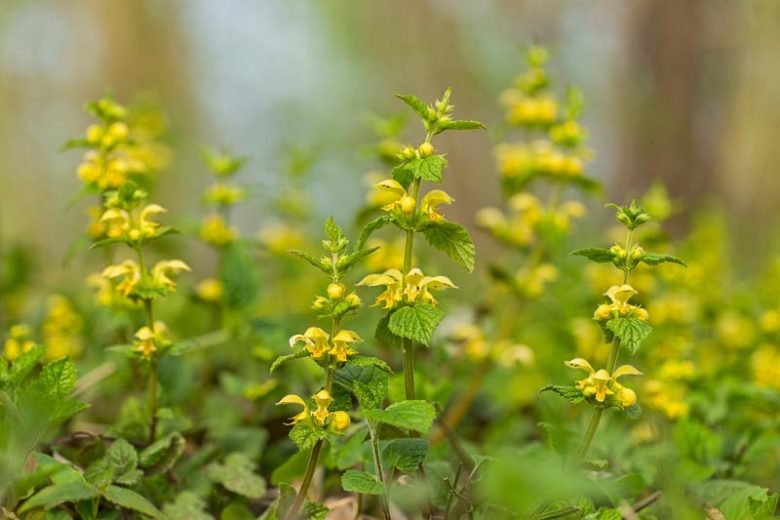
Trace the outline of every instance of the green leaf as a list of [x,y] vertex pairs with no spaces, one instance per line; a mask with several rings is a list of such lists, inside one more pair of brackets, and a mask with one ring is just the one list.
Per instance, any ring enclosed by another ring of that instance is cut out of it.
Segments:
[[288,253],[292,255],[300,258],[306,261],[310,264],[327,274],[331,275],[331,268],[323,264],[321,260],[303,251],[297,250],[289,250]]
[[443,182],[443,171],[447,166],[447,162],[443,155],[432,155],[427,157],[416,158],[404,164],[403,168],[410,171],[416,178],[426,181],[437,183]]
[[384,488],[381,482],[373,475],[364,471],[348,470],[341,476],[341,481],[342,487],[345,491],[350,492],[371,495],[384,495]]
[[27,500],[19,510],[20,514],[35,508],[42,507],[48,509],[64,503],[70,503],[93,498],[99,496],[99,491],[93,486],[89,484],[82,479],[82,480],[48,486],[37,493]]
[[50,409],[48,418],[49,422],[56,424],[62,422],[79,413],[91,407],[90,405],[74,399],[67,399],[69,400],[60,401],[53,404]]
[[207,505],[204,499],[192,491],[184,491],[179,493],[173,503],[166,504],[163,509],[164,516],[171,520],[213,520],[213,516],[205,511]]
[[536,425],[546,434],[544,436],[546,443],[550,448],[554,452],[558,455],[565,458],[570,451],[574,437],[572,432],[558,425],[546,422],[541,422]]
[[109,467],[113,469],[116,475],[122,475],[136,469],[138,461],[138,456],[136,450],[129,442],[124,439],[118,439],[112,443],[106,453],[105,459]]
[[426,439],[416,438],[403,438],[392,440],[386,443],[382,451],[382,456],[389,466],[391,466],[403,472],[411,473],[417,471],[424,461],[428,452],[429,443]]
[[335,371],[334,378],[335,384],[353,394],[358,400],[364,409],[380,408],[387,394],[388,388],[388,374],[384,369],[371,364],[363,365],[350,362]]
[[585,248],[576,250],[571,252],[570,255],[577,256],[582,256],[592,261],[599,263],[606,263],[614,261],[615,257],[609,249],[593,247],[591,248]]
[[632,354],[635,354],[641,344],[649,335],[652,331],[652,327],[644,321],[630,317],[623,317],[609,320],[606,324],[607,329],[611,331],[620,339],[621,345],[627,347]]
[[103,497],[114,504],[126,509],[134,510],[142,514],[156,519],[163,518],[163,514],[154,505],[141,495],[136,492],[126,488],[111,485],[107,487],[103,492]]
[[280,366],[288,361],[308,356],[308,351],[304,350],[300,350],[294,353],[277,357],[270,367],[270,373],[274,373]]
[[298,423],[289,431],[289,437],[296,445],[301,450],[306,450],[312,448],[316,443],[318,441],[326,437],[326,433],[323,429],[314,427],[303,423]]
[[540,393],[547,391],[551,391],[559,395],[568,401],[573,404],[578,404],[584,400],[584,396],[581,390],[573,386],[547,385],[540,390]]
[[682,266],[687,267],[686,263],[682,260],[678,258],[671,255],[652,253],[645,253],[640,259],[640,261],[648,265],[658,265],[662,263],[674,263]]
[[307,501],[301,509],[301,513],[302,517],[308,520],[326,520],[327,517],[330,511],[328,507],[320,503]]
[[324,227],[326,235],[330,241],[336,243],[344,237],[341,227],[337,225],[332,217],[328,217],[325,222]]
[[416,431],[423,434],[427,433],[431,426],[436,415],[435,409],[429,402],[421,400],[406,400],[398,402],[392,404],[385,409],[367,410],[364,413],[366,418],[374,422],[387,424],[399,428]]
[[438,128],[437,134],[445,130],[465,130],[486,129],[487,127],[482,123],[478,121],[470,120],[454,120],[450,121],[441,121],[437,124]]
[[373,233],[392,222],[392,217],[388,215],[382,215],[371,221],[366,224],[361,231],[353,247],[353,253],[364,249],[365,245]]
[[245,308],[254,302],[260,288],[260,280],[257,269],[257,261],[244,242],[234,242],[223,248],[222,257],[219,268],[219,278],[223,281],[226,305],[232,309]]
[[430,121],[433,115],[432,111],[425,103],[415,96],[411,95],[402,95],[397,93],[393,95],[402,101],[406,104],[424,121]]
[[400,347],[402,343],[403,339],[393,334],[389,329],[389,324],[391,317],[395,310],[391,310],[378,321],[375,331],[375,338],[380,345]]
[[145,448],[140,454],[140,464],[148,475],[164,473],[171,469],[184,452],[185,446],[185,439],[177,432],[166,436]]
[[457,264],[465,269],[469,272],[473,272],[475,265],[475,247],[472,239],[465,227],[452,222],[444,221],[432,223],[422,231],[428,243],[433,247],[443,252]]
[[10,375],[11,381],[15,384],[19,384],[36,365],[43,355],[45,350],[45,347],[37,345],[31,349],[19,355],[13,362],[10,369]]
[[400,307],[390,315],[388,326],[389,331],[397,336],[413,340],[427,346],[431,343],[433,336],[435,330],[444,317],[444,312],[437,307],[423,304],[415,304],[417,305]]
[[393,374],[392,368],[383,360],[379,358],[368,356],[354,356],[349,359],[348,363],[355,366],[364,367],[370,366],[375,367],[389,374]]
[[209,465],[206,469],[206,474],[209,479],[220,484],[228,490],[251,499],[258,499],[264,496],[266,491],[266,485],[264,479],[255,473],[256,466],[245,454],[238,452],[229,454],[222,465],[217,463]]
[[62,399],[68,396],[75,387],[77,379],[76,368],[74,363],[66,357],[64,357],[49,363],[44,366],[39,376],[39,380],[45,393],[49,396],[55,399]]
[[335,464],[337,469],[344,470],[354,466],[364,460],[364,454],[367,448],[367,443],[365,442],[368,432],[366,428],[361,428],[356,432],[349,436],[345,442],[339,448],[335,455]]

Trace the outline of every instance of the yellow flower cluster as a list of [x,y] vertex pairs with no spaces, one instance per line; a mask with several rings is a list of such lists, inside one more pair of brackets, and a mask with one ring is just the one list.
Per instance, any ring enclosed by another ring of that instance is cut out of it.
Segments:
[[514,126],[531,127],[548,127],[556,121],[559,113],[559,108],[556,99],[551,94],[533,95],[529,95],[517,89],[512,88],[507,90],[500,95],[500,100],[506,111],[506,118],[507,122]]
[[134,297],[138,288],[142,285],[146,289],[171,291],[176,291],[176,283],[169,277],[184,271],[190,271],[189,266],[180,259],[158,261],[147,274],[135,260],[126,260],[118,264],[111,265],[105,268],[101,274],[103,278],[111,280],[120,279],[114,289],[125,297]]
[[584,171],[584,162],[591,158],[590,153],[583,150],[571,151],[564,151],[556,149],[551,142],[538,140],[529,144],[521,143],[503,143],[497,146],[495,150],[498,169],[501,177],[522,180],[529,179],[535,176],[546,176],[552,178],[573,178],[581,176]]
[[401,302],[412,303],[420,302],[430,305],[436,305],[437,301],[429,291],[434,290],[442,290],[456,287],[452,281],[446,276],[425,276],[419,268],[413,268],[404,276],[398,269],[390,269],[380,274],[372,274],[363,278],[357,285],[373,287],[384,286],[385,290],[376,298],[374,306],[381,306],[386,309],[391,309]]
[[[397,212],[409,216],[415,213],[417,202],[398,181],[391,179],[387,179],[379,183],[375,186],[377,190],[387,193],[387,203],[382,206],[382,210],[391,213]],[[438,211],[438,207],[443,204],[450,204],[455,201],[451,196],[444,191],[439,189],[435,189],[426,193],[422,199],[421,211],[430,221],[440,221],[445,218]]]
[[340,411],[329,412],[328,409],[333,400],[330,394],[327,390],[321,390],[312,397],[316,405],[315,409],[311,410],[308,403],[304,399],[297,395],[289,394],[283,397],[276,405],[294,404],[303,407],[302,411],[290,418],[288,425],[294,425],[300,423],[305,423],[311,425],[326,426],[326,424],[330,426],[332,430],[340,432],[346,429],[350,424],[350,418],[348,412]]
[[576,387],[582,391],[586,398],[592,398],[599,403],[604,403],[608,396],[612,396],[623,409],[635,405],[637,398],[636,393],[618,382],[619,377],[631,375],[641,375],[642,373],[631,365],[622,365],[616,368],[611,375],[605,368],[595,371],[589,362],[582,358],[576,358],[565,362],[567,367],[584,370],[589,374],[587,378],[576,382]]
[[645,321],[649,319],[649,314],[647,310],[641,307],[628,303],[628,300],[638,292],[631,286],[627,284],[613,286],[604,294],[610,300],[609,304],[600,304],[594,313],[594,319],[602,321],[620,317],[633,317]]
[[170,341],[166,338],[167,329],[166,325],[160,321],[156,321],[153,328],[146,326],[141,327],[135,334],[135,349],[140,355],[141,359],[149,360],[155,356],[159,350],[164,348],[170,345]]
[[54,294],[47,299],[48,310],[42,326],[43,343],[46,347],[45,355],[47,359],[52,360],[67,356],[74,357],[79,355],[83,349],[83,340],[81,335],[83,328],[83,319],[74,309],[70,301],[64,296]]
[[534,360],[533,351],[526,345],[513,343],[505,339],[491,342],[487,339],[484,330],[475,324],[465,323],[455,327],[450,337],[453,342],[459,346],[459,350],[471,361],[481,361],[492,357],[502,365],[508,367],[519,365],[527,366],[532,364]]
[[217,182],[208,188],[204,194],[204,201],[208,204],[219,206],[231,206],[245,199],[246,194],[244,189],[240,187],[221,182]]
[[357,308],[361,305],[361,300],[355,291],[346,294],[346,287],[341,283],[333,282],[328,285],[326,291],[327,296],[316,296],[312,307],[317,310],[324,310],[328,308],[331,303],[344,301],[348,306],[344,308],[344,312]]
[[238,239],[239,235],[238,230],[234,227],[229,225],[225,220],[223,216],[217,213],[213,213],[205,218],[200,229],[200,238],[206,243],[216,247],[223,247],[232,243]]
[[[117,208],[111,208],[105,211],[101,217],[100,221],[106,225],[105,234],[108,238],[119,239],[125,239],[136,242],[140,240],[153,238],[158,236],[161,225],[152,219],[156,215],[162,214],[168,211],[158,204],[149,204],[138,210],[131,212]],[[132,213],[138,213],[137,216]]]
[[763,344],[758,347],[751,357],[751,365],[753,380],[756,385],[780,391],[780,350],[775,345],[769,344]]
[[362,340],[356,332],[348,330],[340,330],[333,338],[326,332],[322,329],[317,327],[310,327],[302,334],[296,334],[289,339],[290,348],[296,348],[299,344],[303,345],[313,359],[321,359],[326,353],[332,356],[339,362],[346,362],[349,356],[357,352],[349,345],[353,343],[362,342]]
[[214,278],[207,278],[198,283],[195,289],[195,293],[197,297],[206,302],[215,303],[222,301],[224,294],[224,286],[221,280]]
[[288,223],[277,223],[275,224],[270,224],[264,227],[259,231],[258,236],[259,241],[271,252],[277,254],[286,254],[288,250],[302,248],[306,241],[305,234],[295,226]]
[[5,357],[10,361],[12,361],[19,357],[22,353],[27,352],[37,345],[31,338],[31,331],[29,326],[25,324],[16,324],[10,327],[9,336],[5,341],[4,348]]

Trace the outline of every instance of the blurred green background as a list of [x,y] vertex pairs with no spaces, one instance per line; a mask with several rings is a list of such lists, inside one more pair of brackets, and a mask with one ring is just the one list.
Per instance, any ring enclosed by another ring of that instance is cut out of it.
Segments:
[[[22,242],[37,247],[46,265],[41,283],[80,283],[85,254],[62,266],[59,262],[84,226],[83,204],[69,204],[80,185],[75,173],[79,153],[59,151],[63,141],[81,135],[89,120],[82,110],[84,102],[112,91],[120,102],[151,100],[167,112],[174,160],[154,197],[170,209],[174,220],[200,215],[200,191],[210,180],[198,157],[201,144],[226,145],[252,159],[241,177],[254,194],[237,217],[247,235],[262,227],[283,169],[285,147],[292,145],[315,150],[316,162],[306,182],[315,215],[348,219],[364,199],[363,175],[374,166],[365,148],[375,139],[365,121],[368,113],[390,114],[404,110],[390,94],[405,91],[431,100],[451,84],[458,116],[486,121],[492,132],[445,135],[439,143],[452,164],[446,188],[459,202],[452,210],[452,219],[470,223],[475,210],[499,199],[492,153],[502,115],[496,99],[520,69],[522,46],[535,42],[551,47],[553,74],[580,86],[588,99],[586,118],[597,157],[590,170],[607,186],[606,198],[621,201],[638,194],[659,178],[689,211],[713,202],[725,209],[733,227],[750,227],[737,237],[747,244],[769,244],[780,193],[775,157],[780,85],[780,4],[774,0],[584,1],[451,0],[337,1],[146,1],[4,0],[0,10],[0,243]],[[686,211],[673,224],[684,230]]]

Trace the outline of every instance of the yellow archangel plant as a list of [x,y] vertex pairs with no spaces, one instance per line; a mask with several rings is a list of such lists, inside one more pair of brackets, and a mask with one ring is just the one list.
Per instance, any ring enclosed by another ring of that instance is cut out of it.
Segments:
[[414,343],[430,345],[434,331],[444,316],[430,291],[456,287],[446,276],[425,276],[421,270],[413,265],[415,236],[421,233],[429,244],[445,253],[458,264],[470,272],[474,269],[474,245],[467,229],[446,219],[441,212],[441,206],[452,204],[454,199],[442,189],[435,189],[422,193],[424,183],[442,183],[447,161],[444,155],[437,153],[432,141],[435,136],[449,130],[468,130],[485,128],[482,122],[452,119],[454,107],[450,104],[451,90],[447,89],[441,99],[429,105],[412,95],[397,95],[421,120],[425,133],[424,141],[420,145],[403,147],[397,155],[391,178],[379,181],[375,186],[382,199],[381,208],[384,214],[369,224],[367,229],[374,230],[392,222],[401,232],[405,238],[403,265],[364,278],[359,284],[371,287],[386,287],[374,303],[388,311],[377,328],[377,339],[382,343],[396,345],[403,350],[405,390],[407,400],[415,400],[414,367]]
[[653,329],[648,323],[650,316],[645,308],[629,301],[638,293],[629,283],[630,274],[639,264],[656,265],[663,263],[674,263],[685,266],[683,261],[671,255],[646,252],[635,239],[636,229],[650,220],[650,215],[633,201],[629,206],[607,205],[616,211],[616,218],[626,229],[625,244],[615,244],[610,248],[587,248],[574,251],[572,255],[583,256],[596,263],[611,263],[622,272],[622,284],[610,286],[604,295],[608,301],[598,305],[592,317],[601,325],[607,339],[611,344],[606,367],[596,370],[586,359],[576,358],[565,362],[566,366],[587,372],[587,378],[576,381],[574,386],[549,385],[543,389],[555,392],[573,403],[588,402],[593,408],[593,414],[577,451],[574,455],[574,460],[579,460],[586,456],[598,428],[604,409],[614,408],[634,417],[640,412],[635,391],[618,382],[621,377],[642,375],[640,371],[631,365],[617,365],[623,349],[633,356]]

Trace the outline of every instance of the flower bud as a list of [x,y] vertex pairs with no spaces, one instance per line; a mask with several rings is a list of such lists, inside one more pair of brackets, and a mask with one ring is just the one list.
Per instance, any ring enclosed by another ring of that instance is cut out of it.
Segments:
[[415,154],[415,150],[413,148],[409,147],[405,147],[401,153],[404,159],[410,159],[414,158]]
[[98,143],[103,136],[103,128],[98,124],[93,124],[88,127],[86,134],[86,139],[90,144],[94,144]]
[[649,318],[649,312],[645,309],[640,307],[636,307],[634,310],[634,314],[636,318],[643,321],[647,321]]
[[636,245],[638,246],[633,247],[631,253],[631,257],[634,261],[642,257],[645,253],[644,249],[640,246]]
[[129,133],[129,129],[126,123],[120,122],[115,122],[108,128],[108,133],[114,140],[119,141],[123,141],[128,138]]
[[594,318],[600,320],[605,320],[610,318],[612,314],[612,310],[609,304],[605,304],[599,305],[594,313]]
[[400,201],[400,205],[403,213],[410,214],[414,212],[416,206],[416,202],[414,198],[408,195],[404,195]]
[[343,296],[345,289],[344,285],[339,283],[332,283],[328,285],[327,290],[328,297],[332,300],[340,299]]
[[351,421],[348,413],[343,411],[336,411],[331,414],[331,426],[334,430],[339,432],[345,430],[349,426]]
[[428,142],[425,142],[419,146],[418,150],[421,157],[427,157],[433,154],[434,148],[432,144]]
[[321,296],[317,296],[314,301],[312,307],[316,310],[322,310],[326,308],[327,303],[327,299]]
[[624,248],[618,245],[615,245],[610,248],[610,252],[614,255],[619,259],[624,259],[627,257],[627,253]]

